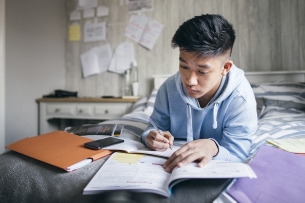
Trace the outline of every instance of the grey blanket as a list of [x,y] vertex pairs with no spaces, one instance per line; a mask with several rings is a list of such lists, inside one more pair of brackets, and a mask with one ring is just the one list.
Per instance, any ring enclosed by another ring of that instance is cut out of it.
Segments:
[[108,156],[94,162],[82,168],[72,172],[66,172],[63,170],[13,151],[9,151],[0,155],[0,203],[31,203],[35,202],[44,203],[86,203],[92,202],[96,203],[101,202],[111,203],[118,202],[124,203],[149,202],[160,202],[164,203],[181,202],[212,202],[227,186],[230,182],[230,179],[205,180],[190,180],[182,182],[173,188],[173,194],[171,198],[167,198],[154,194],[140,193],[133,193],[124,191],[118,192],[109,192],[98,195],[82,195],[84,189],[87,184],[107,159]]

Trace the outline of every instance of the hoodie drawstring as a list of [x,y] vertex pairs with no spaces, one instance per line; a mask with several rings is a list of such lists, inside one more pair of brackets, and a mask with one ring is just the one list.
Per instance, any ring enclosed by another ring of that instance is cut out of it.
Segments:
[[[192,118],[192,109],[190,104],[187,104],[187,142],[193,141],[194,139],[193,140],[193,135]],[[217,103],[215,103],[213,109],[213,126],[212,124],[213,129],[217,129],[217,115],[219,107],[219,104]]]
[[192,111],[190,104],[187,104],[187,142],[193,141],[193,133],[192,120],[192,116],[191,109]]
[[216,129],[217,127],[217,116],[219,105],[220,104],[216,103],[214,104],[213,113],[213,129]]

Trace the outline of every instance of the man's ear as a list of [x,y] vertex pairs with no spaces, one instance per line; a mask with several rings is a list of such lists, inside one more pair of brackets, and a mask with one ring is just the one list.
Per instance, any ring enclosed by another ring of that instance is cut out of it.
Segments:
[[227,60],[224,64],[221,74],[223,75],[221,76],[225,76],[231,69],[233,65],[233,61],[231,60]]

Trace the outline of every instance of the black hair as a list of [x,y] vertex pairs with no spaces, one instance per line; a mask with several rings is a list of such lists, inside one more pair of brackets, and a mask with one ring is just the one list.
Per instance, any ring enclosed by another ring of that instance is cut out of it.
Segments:
[[234,42],[236,37],[233,27],[223,16],[219,15],[213,15],[207,14],[205,15],[197,16],[184,22],[177,30],[172,39],[171,44],[173,48],[179,47],[182,51],[183,50],[191,52],[195,52],[198,57],[213,57],[217,56],[224,55],[229,52],[230,56],[232,52]]

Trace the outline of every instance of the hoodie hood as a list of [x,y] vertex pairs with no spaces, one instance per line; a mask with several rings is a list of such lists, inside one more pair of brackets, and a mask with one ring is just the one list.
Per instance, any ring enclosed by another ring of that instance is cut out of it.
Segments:
[[217,120],[218,108],[221,102],[225,100],[239,85],[244,77],[244,71],[240,69],[239,69],[233,64],[232,68],[226,76],[223,76],[220,86],[214,96],[207,105],[206,107],[202,108],[200,106],[198,99],[192,98],[187,95],[184,87],[181,80],[180,74],[178,71],[175,76],[175,80],[176,86],[180,95],[183,100],[187,105],[187,141],[193,141],[193,137],[192,116],[192,108],[196,110],[203,111],[213,108],[213,129],[217,129]]

